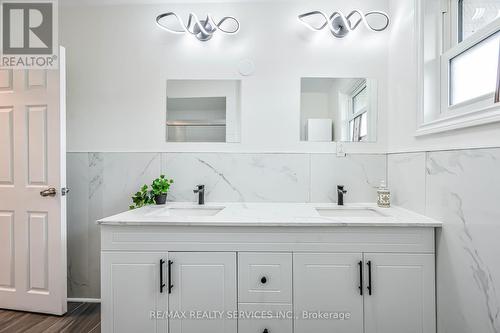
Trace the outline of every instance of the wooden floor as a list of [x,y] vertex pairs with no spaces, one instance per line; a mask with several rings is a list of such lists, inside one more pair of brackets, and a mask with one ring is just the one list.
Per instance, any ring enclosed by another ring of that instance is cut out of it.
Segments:
[[68,302],[68,312],[63,316],[56,316],[9,310],[0,310],[0,333],[19,333],[23,332],[36,333],[49,333],[57,332],[80,333],[100,333],[100,304],[96,303],[80,303]]

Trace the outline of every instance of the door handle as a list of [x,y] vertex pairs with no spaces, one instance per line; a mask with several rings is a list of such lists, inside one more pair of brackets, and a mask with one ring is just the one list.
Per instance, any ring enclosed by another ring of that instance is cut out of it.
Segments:
[[363,262],[361,261],[358,262],[359,274],[359,290],[361,297],[363,294]]
[[52,187],[41,191],[40,190],[40,195],[43,197],[48,197],[48,196],[52,197],[56,196],[57,191],[56,190],[56,189]]
[[165,262],[165,260],[161,259],[160,260],[160,293],[163,293],[163,289],[165,286],[165,284],[163,280],[163,265]]
[[168,260],[168,292],[170,295],[173,287],[171,274],[172,270],[172,266],[173,262],[172,260]]
[[372,274],[371,269],[372,271],[372,265],[371,261],[369,261],[367,262],[368,270],[368,283],[367,288],[369,296],[370,295],[372,295]]

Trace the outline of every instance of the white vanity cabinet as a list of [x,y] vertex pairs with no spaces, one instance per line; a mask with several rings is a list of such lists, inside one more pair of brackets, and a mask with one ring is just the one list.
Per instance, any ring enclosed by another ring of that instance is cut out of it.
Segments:
[[[169,310],[173,313],[184,313],[189,318],[170,318],[170,333],[216,332],[221,333],[236,333],[237,321],[224,315],[218,315],[237,311],[237,295],[236,254],[232,252],[171,252],[168,257],[171,262],[169,274],[171,286],[169,297]],[[211,318],[206,318],[205,314],[211,315]]]
[[[182,225],[101,223],[102,279],[102,332],[229,333],[320,333],[324,332],[361,333],[435,333],[434,228],[417,226],[314,226]],[[274,313],[277,317],[235,319],[237,314]],[[166,311],[175,318],[150,318],[150,311]],[[204,311],[220,317],[202,318]],[[203,311],[198,315],[192,316],[193,311]]]
[[237,311],[236,294],[236,253],[202,252],[173,252],[169,253],[143,252],[103,252],[101,261],[102,273],[102,331],[119,333],[134,332],[169,333],[210,332],[231,333],[236,331],[237,323],[235,319],[227,319],[224,315],[217,318],[205,318],[202,314],[214,312],[225,313]]
[[[317,332],[374,333],[435,332],[435,315],[434,254],[354,253],[337,254],[333,253],[311,253],[309,254],[294,254],[294,303],[295,313],[301,318],[295,321],[295,333]],[[325,313],[338,313],[337,320],[311,320],[310,314]],[[341,320],[349,313],[349,319]],[[303,311],[309,314],[304,317]]]
[[[330,332],[363,333],[363,297],[359,288],[361,283],[358,263],[362,262],[362,253],[295,253],[293,262],[294,270],[294,313],[299,318],[295,320],[295,333],[306,333],[310,332],[323,333]],[[344,312],[349,313],[350,318],[344,320],[310,319],[309,314],[313,316],[319,313],[330,314]],[[303,312],[308,313],[306,317]]]
[[435,332],[436,323],[435,314],[435,259],[433,254],[374,253],[368,253],[363,255],[367,272],[371,268],[371,295],[365,292],[364,303],[365,333],[409,332]]
[[101,332],[140,332],[163,333],[168,332],[168,320],[156,320],[151,317],[151,313],[166,313],[168,309],[168,293],[167,289],[160,290],[160,284],[165,281],[164,269],[168,254],[164,252],[103,252],[101,256],[101,296],[102,300],[101,307]]

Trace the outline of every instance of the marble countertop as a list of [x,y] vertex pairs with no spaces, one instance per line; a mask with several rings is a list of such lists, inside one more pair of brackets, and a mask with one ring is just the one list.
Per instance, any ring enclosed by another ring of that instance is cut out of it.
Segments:
[[[331,203],[208,203],[202,206],[192,203],[170,202],[165,205],[148,206],[128,211],[98,220],[97,223],[101,225],[156,225],[209,226],[320,226],[400,227],[441,227],[441,222],[399,207],[380,208],[373,204],[348,204],[341,206]],[[321,216],[316,209],[331,210],[335,216]],[[216,215],[210,216],[193,216],[199,213],[203,214],[204,210]]]

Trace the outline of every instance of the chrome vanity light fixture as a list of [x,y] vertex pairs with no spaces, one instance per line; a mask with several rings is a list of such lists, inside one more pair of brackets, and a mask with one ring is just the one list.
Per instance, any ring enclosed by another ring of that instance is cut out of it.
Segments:
[[[377,32],[385,30],[389,25],[390,20],[387,13],[380,11],[372,11],[365,13],[359,10],[352,10],[346,17],[341,11],[334,11],[329,17],[321,11],[313,11],[302,14],[298,16],[299,21],[305,25],[305,26],[314,31],[320,31],[328,26],[328,27],[333,35],[338,38],[343,38],[351,31],[357,28],[360,23],[363,22],[366,28],[372,31]],[[383,18],[385,23],[379,27],[374,26],[368,22],[367,17],[378,15]],[[319,16],[323,22],[322,24],[315,26],[305,20],[308,17],[313,17],[315,16]]]
[[[217,22],[213,18],[210,14],[207,14],[206,18],[201,20],[193,13],[190,13],[186,25],[184,22],[175,12],[168,12],[158,15],[156,18],[156,22],[159,27],[172,33],[188,33],[194,36],[201,41],[206,41],[212,38],[213,34],[217,31],[227,34],[234,34],[238,32],[240,27],[240,23],[235,17],[229,16],[224,17]],[[167,24],[170,18],[176,18],[178,25],[183,29],[181,30],[172,28]],[[223,26],[231,23],[233,24],[227,28]]]

